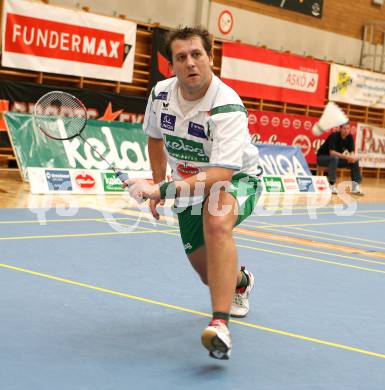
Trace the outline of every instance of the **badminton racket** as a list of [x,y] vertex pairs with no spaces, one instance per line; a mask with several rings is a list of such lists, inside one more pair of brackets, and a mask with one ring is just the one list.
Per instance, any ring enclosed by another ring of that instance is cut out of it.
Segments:
[[[94,153],[107,163],[111,170],[113,170],[116,176],[123,182],[128,179],[128,175],[120,171],[112,164],[92,145],[81,135],[86,126],[87,122],[87,112],[83,103],[76,97],[68,93],[61,91],[51,91],[40,98],[35,104],[33,116],[36,127],[51,139],[63,141],[69,140],[78,137],[91,148]],[[54,115],[48,114],[53,107],[57,108]]]

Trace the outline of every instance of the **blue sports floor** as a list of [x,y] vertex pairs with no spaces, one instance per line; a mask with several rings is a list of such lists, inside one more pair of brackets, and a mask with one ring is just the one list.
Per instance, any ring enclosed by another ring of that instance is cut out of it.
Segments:
[[321,208],[300,207],[260,209],[235,231],[241,263],[255,274],[256,284],[251,297],[249,315],[244,319],[232,322],[233,349],[230,361],[218,361],[210,358],[200,343],[200,334],[210,318],[209,294],[186,260],[176,225],[170,216],[157,223],[133,209],[126,209],[114,214],[83,208],[75,211],[55,209],[41,211],[24,209],[0,209],[0,390],[15,390],[232,389],[292,390],[384,390],[385,381],[385,204],[359,204],[355,211],[326,206]]

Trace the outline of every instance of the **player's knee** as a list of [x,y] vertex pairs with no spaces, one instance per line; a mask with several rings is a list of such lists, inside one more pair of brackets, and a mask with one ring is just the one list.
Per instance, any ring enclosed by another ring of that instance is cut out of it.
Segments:
[[207,234],[214,235],[221,235],[229,233],[232,229],[233,224],[232,221],[232,216],[227,215],[219,216],[218,216],[211,215],[206,218],[205,217],[204,225],[205,231]]

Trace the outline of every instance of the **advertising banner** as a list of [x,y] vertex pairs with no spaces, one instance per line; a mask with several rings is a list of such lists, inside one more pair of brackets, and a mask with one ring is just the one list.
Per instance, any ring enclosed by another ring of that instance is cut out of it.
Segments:
[[260,160],[259,165],[262,167],[264,176],[277,176],[281,175],[304,176],[312,176],[307,163],[300,149],[296,147],[291,146],[277,145],[261,144],[256,146],[259,151]]
[[172,72],[166,55],[165,46],[165,36],[170,31],[165,29],[159,28],[154,28],[152,36],[152,45],[150,77],[150,86],[153,87],[157,82],[172,76]]
[[[324,133],[318,137],[314,136],[311,130],[313,126],[320,118],[274,112],[264,111],[257,111],[249,110],[249,131],[252,137],[252,142],[257,145],[262,144],[270,144],[294,146],[300,148],[308,164],[316,164],[317,160],[316,155],[317,151],[329,134],[329,132]],[[351,123],[353,132],[355,132],[355,124]]]
[[230,42],[224,42],[222,52],[221,79],[243,97],[251,97],[300,104],[319,107],[323,107],[325,99],[329,65],[325,62],[292,54],[283,53],[254,46]]
[[[32,116],[28,114],[6,113],[5,116],[9,133],[23,177],[27,179],[26,167],[81,169],[96,169],[107,170],[109,165],[93,152],[90,146],[77,137],[67,141],[58,141],[48,138],[40,131],[34,129]],[[115,165],[118,169],[130,171],[130,175],[136,172],[141,172],[151,178],[147,146],[147,138],[142,129],[142,124],[118,122],[111,122],[96,120],[89,120],[82,136],[94,147],[111,163]]]
[[281,195],[282,194],[305,194],[309,195],[320,194],[330,195],[331,193],[330,187],[327,180],[327,177],[323,176],[302,176],[284,175],[286,176],[278,175],[267,175],[262,178],[263,193],[272,195],[273,194]]
[[293,11],[318,18],[322,17],[323,4],[323,0],[264,0],[254,0],[256,1],[292,11]]
[[358,123],[357,128],[356,140],[355,145],[356,149],[355,151],[360,159],[358,164],[362,167],[381,168],[385,168],[385,129],[376,127],[370,125]]
[[385,74],[373,72],[335,64],[331,64],[330,69],[329,92],[329,100],[339,102],[357,105],[361,106],[385,109]]
[[110,121],[114,120],[123,122],[138,123],[143,123],[143,119],[147,101],[147,98],[138,96],[129,96],[106,92],[82,88],[73,88],[65,86],[51,86],[34,83],[2,80],[0,84],[0,112],[25,113],[33,113],[33,109],[35,104],[40,97],[49,92],[56,90],[67,92],[79,98],[84,104],[87,110],[88,118]]
[[2,27],[2,65],[7,67],[78,76],[132,83],[135,48],[136,32],[136,24],[122,19],[107,17],[86,12],[57,7],[35,2],[12,0],[4,0]]
[[[30,192],[34,194],[108,194],[121,193],[125,191],[119,178],[111,171],[97,170],[62,169],[29,167],[27,170],[30,187]],[[149,178],[145,171],[136,172],[135,177]]]

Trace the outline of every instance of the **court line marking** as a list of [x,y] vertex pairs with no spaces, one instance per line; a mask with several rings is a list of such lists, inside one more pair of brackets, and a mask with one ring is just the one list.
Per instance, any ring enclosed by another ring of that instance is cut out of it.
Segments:
[[[383,262],[356,257],[328,252],[326,252],[299,247],[271,242],[262,241],[254,239],[243,237],[239,237],[238,235],[234,235],[234,238],[245,241],[249,241],[255,243],[259,243],[265,245],[269,245],[275,247],[279,247],[291,249],[299,251],[308,252],[316,254],[321,254],[343,258],[350,260],[356,261],[360,261],[375,264],[381,265],[385,266],[385,262]],[[159,230],[160,233],[176,233],[175,236],[179,236],[179,230],[176,229],[171,231]],[[121,226],[125,226],[125,224],[116,222],[115,224]],[[151,228],[140,227],[143,229],[149,229]],[[242,234],[240,231],[238,234]]]
[[[270,224],[266,226],[260,226],[252,225],[244,222],[243,226],[252,227],[259,230],[270,230],[276,232],[290,234],[297,236],[311,238],[320,239],[338,243],[341,244],[341,240],[320,236],[312,234],[308,234],[300,232],[288,231],[282,230],[286,228],[289,229],[299,229],[301,228],[287,227],[284,225],[272,225]],[[348,238],[352,241],[346,242],[345,240],[344,243],[357,245],[356,247],[352,246],[352,250],[359,249],[357,246],[365,247],[367,248],[384,250],[385,247],[372,245],[367,244],[359,242],[354,242],[355,240],[359,240],[359,238],[352,237],[346,236]],[[305,231],[314,231],[309,229],[300,229]]]
[[[211,314],[202,312],[195,310],[150,299],[129,294],[88,284],[69,279],[64,278],[23,268],[0,263],[0,267],[7,269],[48,279],[100,292],[122,297],[141,302],[143,302],[171,309],[210,318]],[[231,323],[267,332],[301,340],[328,346],[379,358],[385,359],[385,354],[359,348],[338,343],[294,333],[272,328],[243,321],[231,319]]]
[[[246,229],[244,229],[237,227],[234,232],[236,233],[234,234],[250,235],[252,236],[255,231]],[[327,253],[330,255],[334,255],[337,257],[345,257],[345,255],[341,255],[333,253]],[[273,245],[280,246],[280,244],[276,244],[268,242],[261,242],[267,245]],[[305,249],[301,247],[291,247],[292,249],[296,249],[300,251]],[[161,226],[165,226],[170,227],[170,225],[165,224],[158,222],[156,223]],[[126,224],[119,222],[115,222],[115,224],[124,226]],[[360,260],[360,258],[354,257],[347,257],[345,258],[349,258],[355,260],[355,259]],[[351,248],[352,251],[356,250],[360,250],[360,248],[352,247]],[[335,251],[341,252],[341,249],[335,248],[334,247]],[[241,230],[245,230],[250,232],[249,234],[241,231]],[[322,253],[324,252],[319,252],[315,251],[312,253]],[[151,222],[143,221],[145,223],[149,223]],[[372,255],[368,254],[366,255],[369,257]],[[178,232],[177,228],[174,232]],[[140,226],[144,229],[146,227]],[[377,262],[381,265],[383,263]],[[334,240],[336,241],[340,243],[340,241]],[[370,259],[366,261],[370,262]],[[287,233],[288,232],[283,231],[283,232]],[[363,260],[361,261],[365,261],[367,260]]]
[[[116,235],[140,234],[153,233],[157,233],[164,232],[164,230],[145,228],[139,228],[143,230],[138,231],[122,232],[105,232],[89,233],[69,234],[47,235],[25,236],[0,237],[0,241],[14,240],[33,239],[58,238],[81,237],[107,236]],[[175,231],[173,228],[171,232]]]
[[[303,209],[308,211],[308,212],[302,212],[288,213],[292,211],[293,210],[289,208],[283,209],[266,209],[265,213],[266,212],[277,211],[282,211],[282,213],[274,213],[270,215],[266,215],[262,212],[263,213],[259,214],[253,212],[251,216],[264,217],[281,217],[296,216],[300,216],[309,215],[309,212],[310,211],[315,212],[315,214],[320,215],[333,215],[337,214],[334,206],[334,210],[333,212],[329,211],[316,211],[320,209],[314,208],[305,208]],[[353,217],[355,214],[374,213],[384,213],[385,211],[385,210],[359,210],[355,211]]]
[[293,224],[281,225],[279,226],[286,227],[294,227],[315,226],[324,226],[345,225],[364,224],[381,223],[385,222],[385,219],[377,219],[379,220],[374,220],[354,221],[350,221],[330,222],[310,223],[300,224]]
[[[308,260],[316,262],[329,264],[343,267],[356,269],[371,272],[385,274],[385,270],[381,270],[363,267],[353,265],[344,263],[335,262],[328,260],[314,258],[312,257],[295,254],[266,249],[250,246],[239,244],[237,244],[237,247],[248,249],[281,255],[291,257],[298,259]],[[160,233],[165,234],[176,236],[180,236],[178,232],[172,231],[161,230]]]
[[325,255],[338,257],[350,260],[370,263],[377,264],[385,266],[385,262],[376,261],[374,260],[362,259],[362,258],[339,254],[317,250],[313,250],[305,248],[297,247],[289,245],[274,243],[267,242],[244,237],[234,236],[236,238],[240,240],[246,241],[250,241],[254,243],[259,243],[265,245],[270,245],[270,246],[286,248],[300,251],[313,253],[316,254],[321,254]]
[[[355,237],[334,233],[332,233],[314,230],[306,228],[306,229],[298,227],[290,227],[289,229],[297,230],[307,232],[312,232],[317,233],[322,235],[337,236],[335,237],[347,238],[351,240],[357,240],[372,243],[381,244],[385,243],[382,241],[372,240],[359,237]],[[275,227],[279,228],[281,226],[280,225],[268,223],[266,222],[260,222],[260,223],[264,224],[268,224],[265,226],[270,227]],[[260,227],[258,226],[254,225],[256,226],[254,227]],[[317,237],[319,236],[315,236],[313,237]],[[322,238],[324,237],[319,237]]]

